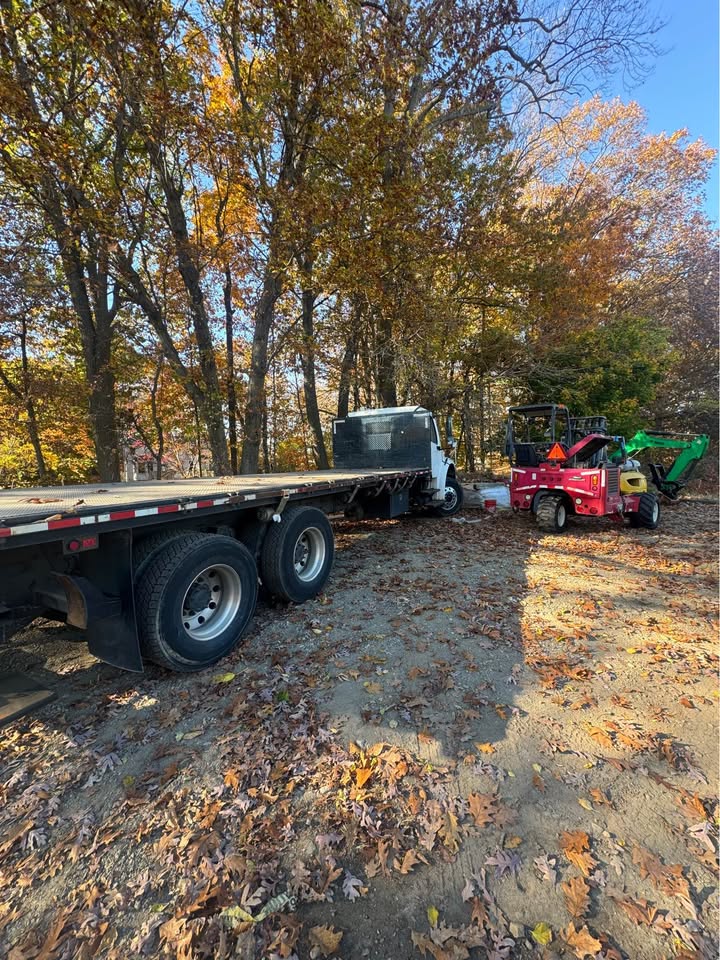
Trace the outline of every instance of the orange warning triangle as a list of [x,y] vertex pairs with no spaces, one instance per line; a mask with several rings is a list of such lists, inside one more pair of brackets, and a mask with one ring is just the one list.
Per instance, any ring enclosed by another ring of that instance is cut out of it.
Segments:
[[547,456],[547,460],[566,460],[567,456],[566,452],[558,442],[554,443]]

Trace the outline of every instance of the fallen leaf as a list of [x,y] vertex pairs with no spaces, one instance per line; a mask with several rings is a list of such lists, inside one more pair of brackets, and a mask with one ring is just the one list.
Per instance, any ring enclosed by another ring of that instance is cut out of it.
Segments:
[[414,850],[407,850],[404,855],[402,862],[395,858],[393,865],[401,874],[405,875],[409,874],[416,865],[421,862],[420,858]]
[[427,916],[431,927],[435,928],[437,925],[439,917],[439,912],[436,907],[432,906],[427,906]]
[[496,751],[495,747],[489,742],[483,743],[475,743],[476,749],[481,753],[489,755],[494,754]]
[[233,672],[226,672],[217,675],[213,677],[213,682],[218,683],[227,683],[232,681],[237,675]]
[[593,810],[592,804],[585,798],[580,797],[578,800],[579,805],[589,812]]
[[469,795],[468,800],[469,809],[477,827],[484,827],[493,822],[497,811],[497,797],[494,793],[485,795],[473,793]]
[[613,741],[606,731],[599,727],[590,724],[586,724],[586,729],[590,736],[598,743],[605,748],[613,748]]
[[589,887],[582,878],[574,877],[560,885],[564,895],[567,909],[571,916],[575,918],[582,917],[587,911],[589,904]]
[[311,946],[317,947],[324,957],[330,956],[337,951],[343,936],[343,932],[334,930],[334,928],[325,925],[312,927],[309,932],[309,939]]
[[531,935],[535,942],[541,945],[548,945],[552,940],[552,929],[544,922],[539,922],[531,931]]
[[533,787],[543,793],[545,792],[546,787],[544,779],[536,772],[533,776],[532,781]]
[[355,768],[354,773],[357,787],[361,789],[373,773],[372,769],[368,767],[364,767],[360,768]]
[[577,931],[572,921],[562,933],[563,938],[574,951],[578,960],[585,960],[586,957],[594,958],[598,952],[602,949],[602,943],[591,935],[586,925]]

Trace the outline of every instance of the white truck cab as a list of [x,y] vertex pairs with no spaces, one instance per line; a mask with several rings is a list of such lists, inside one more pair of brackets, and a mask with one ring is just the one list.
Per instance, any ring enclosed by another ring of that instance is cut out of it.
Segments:
[[[457,512],[462,505],[462,488],[457,480],[455,464],[441,444],[437,421],[432,412],[421,406],[400,406],[359,410],[333,422],[333,442],[334,464],[336,468],[386,469],[390,468],[424,470],[428,473],[421,482],[416,482],[410,499],[413,505],[430,507],[439,515],[448,516]],[[448,447],[455,448],[452,432],[451,418],[447,417]]]

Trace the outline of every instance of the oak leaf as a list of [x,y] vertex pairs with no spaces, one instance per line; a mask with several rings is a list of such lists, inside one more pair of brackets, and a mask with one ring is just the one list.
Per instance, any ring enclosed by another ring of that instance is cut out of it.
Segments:
[[602,949],[602,943],[591,935],[586,925],[579,930],[576,930],[574,923],[571,922],[568,926],[562,933],[563,938],[573,950],[578,960],[584,960],[588,957],[594,958],[598,952]]
[[337,931],[331,927],[323,925],[311,928],[309,932],[309,939],[311,946],[317,947],[323,957],[328,957],[337,951],[343,936],[343,931]]
[[589,904],[589,887],[585,881],[581,878],[574,877],[560,885],[562,889],[568,911],[572,917],[577,918],[582,917],[587,911]]
[[470,812],[473,817],[476,826],[484,827],[493,822],[497,811],[497,796],[494,794],[480,794],[474,793],[469,795],[468,802]]

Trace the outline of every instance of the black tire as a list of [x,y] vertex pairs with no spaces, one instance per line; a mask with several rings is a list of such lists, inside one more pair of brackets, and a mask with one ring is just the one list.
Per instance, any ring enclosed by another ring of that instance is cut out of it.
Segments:
[[658,499],[653,494],[645,493],[640,495],[638,508],[638,512],[633,512],[629,514],[629,522],[632,527],[643,527],[649,529],[654,529],[658,526],[660,519],[660,504]]
[[436,506],[432,508],[433,515],[439,517],[449,517],[458,513],[462,508],[464,500],[464,492],[462,486],[453,478],[447,478],[445,484],[445,490],[444,503],[440,506]]
[[210,666],[228,654],[238,643],[254,613],[257,597],[257,570],[255,562],[245,546],[229,537],[193,532],[172,538],[147,561],[135,588],[136,616],[143,656],[159,665],[178,672],[191,672]]
[[552,533],[561,533],[566,529],[568,512],[567,507],[562,497],[554,496],[545,496],[538,503],[536,509],[536,519],[541,530]]
[[199,532],[173,528],[148,535],[133,545],[133,583],[139,583],[148,564],[168,543],[181,537],[193,537],[204,536]]
[[320,509],[313,507],[295,507],[285,510],[280,523],[271,523],[263,544],[260,563],[260,573],[263,584],[272,595],[283,600],[295,603],[301,603],[313,597],[321,590],[328,578],[334,559],[334,540],[332,528],[326,516]]

